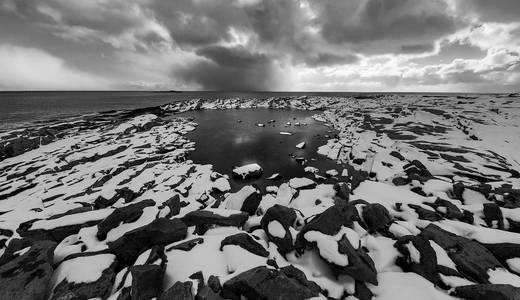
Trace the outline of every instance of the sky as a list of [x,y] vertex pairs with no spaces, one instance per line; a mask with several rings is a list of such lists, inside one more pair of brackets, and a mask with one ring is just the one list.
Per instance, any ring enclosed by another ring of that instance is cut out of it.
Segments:
[[263,91],[427,92],[514,92],[520,90],[520,0],[245,0],[0,0],[0,90],[194,90]]

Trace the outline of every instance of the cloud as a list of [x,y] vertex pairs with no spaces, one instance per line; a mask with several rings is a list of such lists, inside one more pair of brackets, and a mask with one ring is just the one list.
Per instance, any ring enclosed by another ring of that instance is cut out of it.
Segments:
[[189,82],[193,82],[206,89],[213,90],[276,90],[281,82],[279,80],[279,70],[274,60],[264,54],[253,52],[249,52],[246,48],[240,47],[229,48],[218,46],[208,46],[197,51],[197,54],[203,57],[204,59],[184,69],[176,71],[176,75],[180,75],[185,80]]
[[104,89],[110,88],[107,82],[103,79],[93,75],[69,68],[62,60],[38,49],[20,47],[5,45],[0,45],[0,85],[0,89],[9,90],[59,90]]

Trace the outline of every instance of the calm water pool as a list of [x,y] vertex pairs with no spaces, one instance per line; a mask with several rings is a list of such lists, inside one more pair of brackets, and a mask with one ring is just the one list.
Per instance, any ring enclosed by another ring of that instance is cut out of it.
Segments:
[[[265,179],[274,173],[280,173],[285,181],[294,177],[307,177],[314,179],[313,175],[304,172],[304,166],[312,166],[318,168],[323,176],[326,170],[335,169],[341,173],[342,168],[333,161],[316,153],[318,147],[326,143],[327,139],[325,135],[334,135],[333,131],[322,123],[314,120],[311,116],[316,112],[293,110],[279,110],[259,108],[254,109],[206,110],[183,113],[182,116],[191,117],[199,124],[198,128],[186,136],[196,143],[196,150],[190,153],[188,157],[197,163],[213,165],[215,171],[225,174],[231,175],[233,167],[255,162],[261,165],[264,170],[262,177],[246,181],[231,179],[230,181],[233,191],[244,185],[254,183],[263,189],[268,185],[279,185],[281,181],[273,181]],[[290,154],[307,159],[307,163],[302,165],[294,160]],[[294,146],[301,142],[305,142],[307,146],[303,149],[298,149]],[[281,131],[293,133],[291,135],[280,135]],[[266,127],[258,127],[256,123],[263,123]],[[295,126],[296,122],[308,125]],[[324,182],[336,182],[328,179]],[[289,121],[292,125],[286,125]],[[275,121],[269,123],[270,119]]]

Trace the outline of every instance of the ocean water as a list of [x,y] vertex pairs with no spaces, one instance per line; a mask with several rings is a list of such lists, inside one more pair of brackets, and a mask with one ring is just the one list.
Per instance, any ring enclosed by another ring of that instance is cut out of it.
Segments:
[[28,123],[37,122],[43,122],[50,119],[59,119],[97,112],[112,110],[133,109],[143,107],[156,106],[177,101],[199,98],[208,99],[240,97],[245,98],[263,98],[277,96],[303,95],[342,96],[356,95],[361,93],[340,93],[334,92],[330,93],[316,92],[213,92],[209,91],[199,92],[182,92],[178,93],[168,92],[146,92],[124,91],[84,91],[44,92],[38,91],[36,92],[0,92],[0,130],[23,126]]

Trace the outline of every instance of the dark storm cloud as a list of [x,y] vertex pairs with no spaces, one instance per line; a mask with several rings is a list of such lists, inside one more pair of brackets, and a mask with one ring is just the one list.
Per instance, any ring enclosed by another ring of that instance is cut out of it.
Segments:
[[[456,59],[484,59],[489,47],[459,38],[460,45],[448,37],[469,27],[492,22],[483,33],[500,32],[504,47],[510,49],[515,46],[506,40],[520,35],[520,29],[496,29],[495,24],[510,24],[520,18],[520,0],[473,0],[459,1],[437,0],[227,0],[119,0],[87,1],[53,0],[1,0],[0,5],[0,46],[19,46],[4,49],[31,54],[30,49],[40,50],[45,57],[56,59],[56,63],[84,75],[106,77],[123,87],[129,80],[137,82],[137,86],[167,86],[185,82],[204,89],[266,90],[280,87],[280,79],[289,76],[281,71],[305,69],[304,73],[311,74],[336,70],[335,74],[363,74],[363,79],[392,84],[396,83],[403,72],[424,76],[422,81],[433,84],[451,82],[477,83],[485,75],[479,70],[456,70],[453,76],[440,64],[449,64]],[[432,64],[431,72],[410,69],[424,67]],[[516,67],[492,72],[518,72]],[[487,64],[505,65],[499,58]],[[326,74],[322,74],[323,84],[329,82]],[[375,66],[367,61],[375,57]],[[479,63],[471,63],[472,68],[478,68]],[[400,61],[391,62],[398,54]],[[334,81],[341,83],[343,79],[339,78]],[[442,44],[443,39],[450,43]]]
[[195,65],[183,70],[177,71],[176,75],[182,76],[185,80],[197,83],[207,89],[212,90],[231,90],[235,91],[248,90],[269,90],[276,87],[276,67],[271,59],[267,56],[263,54],[251,52],[242,47],[237,47],[229,48],[218,46],[208,46],[197,51],[197,54],[207,59],[194,64]]
[[432,43],[441,36],[454,32],[460,25],[456,18],[447,12],[447,4],[442,1],[432,0],[395,0],[391,1],[381,0],[360,0],[352,1],[332,0],[330,1],[318,1],[313,3],[320,13],[318,22],[321,26],[321,31],[324,38],[331,43],[346,43],[364,45],[376,42],[385,41],[387,47],[379,48],[380,51],[394,52],[393,46],[400,48],[403,43],[423,44]]

